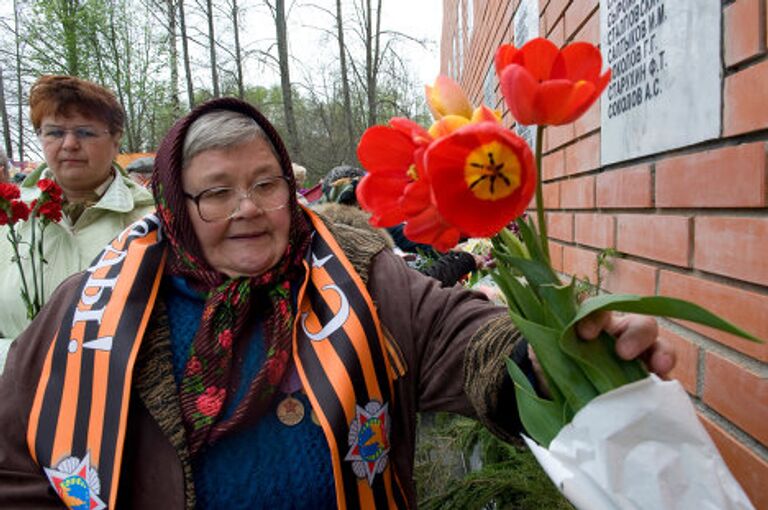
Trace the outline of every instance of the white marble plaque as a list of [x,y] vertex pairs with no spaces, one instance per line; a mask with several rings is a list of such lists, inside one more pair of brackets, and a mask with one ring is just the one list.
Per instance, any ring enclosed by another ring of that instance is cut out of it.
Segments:
[[[518,48],[532,39],[539,37],[539,0],[522,0],[513,17],[514,37],[514,45]],[[515,132],[525,140],[531,148],[535,152],[535,132],[536,126],[529,126],[516,124],[515,128]]]
[[718,137],[721,126],[720,108],[721,102],[721,24],[722,2],[718,0],[600,0],[601,51],[613,74],[611,82],[601,98],[601,161],[604,165],[679,147]]

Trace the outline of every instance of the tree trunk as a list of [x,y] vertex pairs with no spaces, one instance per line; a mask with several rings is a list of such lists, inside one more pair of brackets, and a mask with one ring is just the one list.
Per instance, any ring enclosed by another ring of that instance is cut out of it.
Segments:
[[[21,63],[20,38],[18,35],[20,33],[18,7],[18,1],[14,0],[14,29],[16,34],[15,41],[16,63],[17,106],[18,110],[17,114],[18,130],[18,154],[19,160],[23,165],[24,159],[24,121],[23,104]],[[9,157],[12,155],[9,152]]]
[[366,79],[366,88],[368,108],[368,127],[375,125],[377,122],[377,89],[378,75],[380,64],[380,38],[381,0],[377,0],[377,4],[375,26],[375,31],[373,27],[373,16],[370,0],[366,0]]
[[284,0],[275,0],[275,17],[277,40],[279,65],[283,98],[286,128],[288,132],[289,144],[291,148],[292,158],[295,160],[302,161],[301,152],[293,106],[291,84],[289,70],[289,63],[287,29],[285,14],[285,5]]
[[208,26],[209,49],[210,53],[211,74],[213,90],[213,97],[219,97],[220,95],[215,45],[214,22],[212,0],[207,0],[206,4],[207,6],[207,13],[206,11]]
[[176,43],[176,9],[174,0],[166,0],[167,25],[169,41],[170,73],[170,101],[174,119],[178,118],[180,114],[179,87],[178,58],[178,53]]
[[235,58],[237,79],[238,97],[242,100],[245,96],[243,74],[242,54],[239,33],[239,9],[237,0],[232,0],[232,18],[234,34],[235,50]]
[[[114,71],[114,80],[117,97],[120,103],[126,108],[127,104],[123,86],[123,82],[119,44],[115,22],[115,5],[112,5],[109,12],[109,23],[110,37],[109,39],[112,52]],[[132,131],[130,128],[130,111],[126,111],[125,128],[124,136],[126,137],[128,146],[133,147]]]
[[189,108],[191,109],[195,106],[194,89],[191,70],[187,35],[185,19],[184,0],[179,0],[178,4],[179,8],[180,38],[181,37],[185,70]]
[[79,0],[63,0],[60,5],[61,9],[60,18],[64,34],[64,43],[66,50],[66,67],[68,75],[79,76],[80,71],[78,45],[78,30],[76,18],[79,7]]
[[355,159],[354,144],[355,138],[350,93],[348,73],[346,58],[346,49],[344,41],[343,21],[342,12],[341,0],[336,0],[337,37],[339,48],[342,92],[343,96],[344,118],[347,131],[346,156],[348,163],[352,163]]
[[[5,154],[10,158],[12,158],[12,142],[8,120],[4,89],[4,81],[2,73],[2,69],[0,69],[0,120],[3,125],[3,137],[5,149]],[[4,170],[0,167],[0,174]]]

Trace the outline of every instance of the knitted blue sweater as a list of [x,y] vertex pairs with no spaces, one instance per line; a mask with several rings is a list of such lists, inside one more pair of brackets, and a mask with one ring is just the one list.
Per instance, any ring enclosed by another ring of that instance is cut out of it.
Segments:
[[[198,508],[209,510],[220,509],[331,509],[336,507],[334,483],[329,450],[322,431],[310,418],[311,405],[301,391],[292,394],[304,404],[305,416],[299,424],[289,427],[279,421],[274,410],[283,395],[277,396],[270,410],[254,427],[230,433],[212,445],[201,450],[192,461]],[[170,277],[164,283],[164,297],[168,310],[175,380],[178,385],[184,372],[191,343],[198,328],[204,305],[203,297],[194,292],[182,278]],[[261,327],[257,327],[244,355],[240,383],[235,394],[225,405],[225,417],[232,413],[264,361],[264,345]]]

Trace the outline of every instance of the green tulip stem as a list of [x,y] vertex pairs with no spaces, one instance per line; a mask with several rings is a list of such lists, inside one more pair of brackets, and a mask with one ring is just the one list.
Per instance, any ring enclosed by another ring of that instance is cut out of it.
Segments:
[[536,198],[537,220],[542,250],[545,256],[547,264],[550,260],[549,255],[547,228],[544,213],[543,187],[542,180],[542,157],[543,135],[545,126],[541,125],[537,125],[536,132],[535,160],[537,176],[536,183]]

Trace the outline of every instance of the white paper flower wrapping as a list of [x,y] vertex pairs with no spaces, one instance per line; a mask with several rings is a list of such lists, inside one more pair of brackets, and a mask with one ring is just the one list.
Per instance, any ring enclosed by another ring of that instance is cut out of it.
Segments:
[[712,441],[698,419],[688,395],[677,381],[663,381],[653,374],[647,378],[599,396],[578,412],[570,424],[565,425],[546,450],[524,435],[527,444],[549,476],[565,496],[580,510],[624,509],[673,510],[709,510],[754,509],[748,497],[729,471]]

